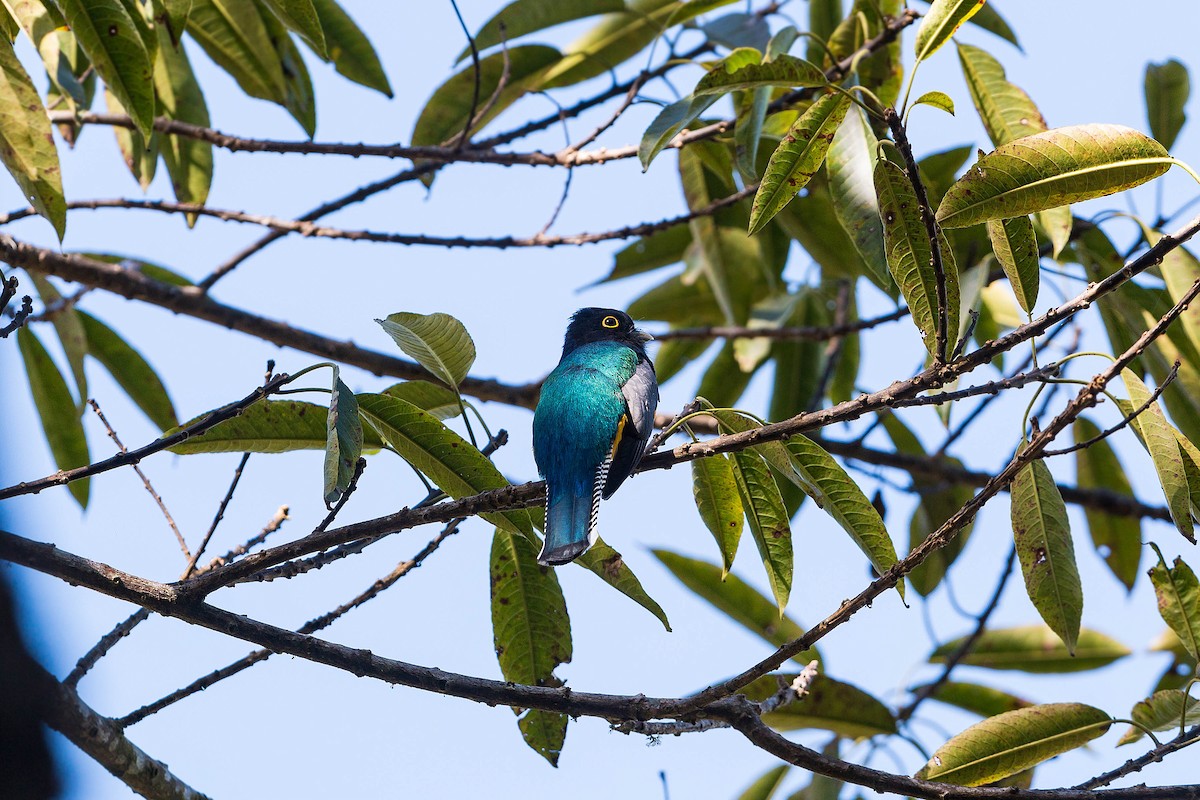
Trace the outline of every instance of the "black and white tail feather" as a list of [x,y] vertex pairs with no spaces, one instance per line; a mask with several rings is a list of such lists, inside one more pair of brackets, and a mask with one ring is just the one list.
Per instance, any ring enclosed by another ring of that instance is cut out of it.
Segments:
[[[545,537],[543,547],[538,556],[538,563],[544,566],[558,566],[572,561],[593,545],[597,537],[600,501],[604,496],[613,458],[609,456],[597,468],[593,478],[591,495],[574,497],[553,493],[547,485]],[[586,530],[586,537],[574,539],[575,531]],[[586,512],[586,524],[582,526],[580,517]]]

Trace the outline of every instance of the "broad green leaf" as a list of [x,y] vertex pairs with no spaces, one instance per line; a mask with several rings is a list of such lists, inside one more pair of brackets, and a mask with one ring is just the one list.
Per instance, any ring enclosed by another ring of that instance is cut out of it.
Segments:
[[[88,465],[90,460],[88,447],[79,412],[63,377],[37,336],[25,326],[17,331],[17,339],[34,403],[55,464],[61,471]],[[83,509],[88,503],[90,479],[73,481],[68,487],[72,495]]]
[[[1141,555],[1141,523],[1139,519],[1123,515],[1111,514],[1096,508],[1084,507],[1091,538],[1096,549],[1105,561],[1113,575],[1128,589],[1132,588],[1137,577]],[[1081,489],[1100,489],[1133,498],[1133,492],[1129,481],[1114,451],[1105,439],[1075,452],[1077,486]],[[1079,417],[1073,426],[1075,442],[1080,443],[1100,435],[1101,429],[1087,418]]]
[[[529,83],[562,58],[557,49],[541,45],[526,45],[507,49],[482,59],[479,65],[479,100],[475,110],[476,116],[488,105],[487,112],[477,119],[471,128],[472,132],[480,130],[526,91]],[[475,92],[476,70],[474,65],[469,65],[437,88],[423,108],[412,133],[411,144],[418,146],[433,146],[456,142],[467,126]],[[506,85],[497,93],[501,78],[507,75]],[[495,102],[489,103],[494,94]]]
[[10,42],[3,40],[0,44],[0,114],[5,122],[0,127],[0,159],[19,186],[23,197],[38,213],[52,224],[60,240],[65,235],[66,205],[63,193],[59,161],[51,130],[50,122],[37,91],[18,59]]
[[283,105],[287,98],[287,87],[280,60],[272,43],[262,14],[257,4],[232,0],[194,0],[188,19],[187,31],[216,63],[231,76],[248,95]]
[[[1177,689],[1159,690],[1149,697],[1135,704],[1131,712],[1132,720],[1153,731],[1166,731],[1200,723],[1200,701]],[[1118,746],[1136,742],[1145,736],[1143,730],[1132,725],[1117,743]]]
[[[806,411],[815,404],[813,394],[819,384],[826,365],[825,342],[806,340],[778,340],[770,343],[770,353],[775,365],[773,386],[769,410],[770,420],[781,421]],[[823,298],[814,289],[802,288],[791,304],[791,314],[783,323],[789,327],[822,326],[830,324],[831,320]]]
[[791,767],[787,764],[772,768],[758,778],[739,796],[737,800],[770,800],[781,786]]
[[[746,328],[753,330],[769,331],[779,329],[794,317],[795,306],[810,293],[801,293],[791,294],[782,292],[768,297],[752,306]],[[742,371],[751,373],[767,358],[772,349],[772,342],[768,337],[763,336],[752,338],[737,338],[733,340],[733,354]],[[699,392],[703,396],[712,399],[710,395],[704,392]],[[722,401],[721,406],[733,405]]]
[[647,610],[659,620],[667,631],[671,631],[668,617],[658,603],[646,593],[640,581],[624,561],[620,554],[598,537],[591,547],[573,562],[589,570],[623,594]]
[[[83,410],[89,397],[88,385],[84,368],[84,360],[88,350],[88,339],[81,318],[81,314],[73,304],[58,309],[51,318],[52,323],[70,367],[75,383],[78,407]],[[40,273],[27,271],[44,306],[49,309],[56,307],[65,300],[48,278]]]
[[[151,135],[148,143],[137,130],[113,125],[113,132],[123,159],[127,167],[143,191],[147,190],[155,175],[159,153],[159,137],[156,131]],[[127,111],[106,86],[104,93],[108,113],[115,115],[126,115]]]
[[676,225],[641,238],[617,252],[614,258],[614,266],[610,272],[601,282],[609,282],[674,264],[683,260],[685,252],[692,241],[691,229],[686,225]]
[[1160,560],[1151,568],[1149,575],[1155,590],[1160,615],[1176,635],[1186,651],[1195,661],[1200,653],[1200,586],[1194,573],[1187,564],[1176,556],[1173,567],[1167,567],[1160,554]]
[[[492,544],[489,569],[492,620],[495,650],[504,680],[518,684],[544,686],[560,686],[562,681],[554,675],[554,669],[572,659],[571,629],[566,604],[554,569],[537,564],[537,547],[524,536],[497,527]],[[529,746],[556,766],[566,733],[566,715],[528,711],[519,723],[522,734]],[[520,715],[523,709],[513,709]]]
[[311,79],[299,49],[283,23],[268,10],[263,9],[262,20],[282,70],[284,78],[285,94],[283,104],[289,113],[301,126],[310,138],[315,134],[316,124],[316,104]]
[[362,452],[364,435],[362,421],[355,395],[340,379],[339,372],[335,367],[327,417],[327,438],[325,450],[324,477],[324,498],[327,505],[336,502],[347,490],[356,470],[356,464]]
[[262,0],[270,11],[289,29],[298,33],[309,46],[323,59],[329,56],[326,47],[326,41],[319,16],[313,0]]
[[1031,706],[1030,702],[1007,692],[980,684],[951,681],[946,681],[938,686],[930,697],[939,701],[971,712],[983,717],[990,717],[1010,711]]
[[100,77],[128,112],[143,137],[150,138],[156,108],[152,76],[153,54],[149,52],[137,23],[120,0],[58,0],[58,4],[72,31]]
[[806,46],[806,52],[808,59],[814,63],[822,64],[827,57],[826,49],[822,46],[827,42],[844,16],[842,0],[811,0],[808,4],[809,11],[808,22],[808,30],[811,35]]
[[653,360],[659,383],[662,384],[680,372],[684,367],[704,354],[712,343],[708,340],[702,339],[676,339],[662,342]]
[[105,324],[80,310],[79,317],[86,335],[87,352],[99,362],[133,401],[160,430],[166,430],[179,425],[175,410],[165,387],[154,370],[141,354]]
[[[855,108],[850,109],[834,137],[827,158],[829,190],[837,220],[849,236],[867,268],[875,275],[876,282],[886,286],[892,283],[885,253],[883,228],[872,174],[876,156],[877,140],[861,111]],[[819,254],[812,254],[820,260]]]
[[[1018,670],[1031,673],[1059,673],[1083,671],[1102,667],[1130,654],[1130,650],[1112,638],[1086,627],[1080,630],[1072,657],[1055,633],[1042,625],[986,630],[963,660],[961,664],[999,670]],[[963,645],[965,638],[948,642],[935,649],[929,660],[934,663],[942,662]]]
[[312,0],[325,38],[327,53],[337,72],[353,82],[375,90],[391,98],[393,93],[386,74],[374,48],[364,32],[335,0]]
[[974,105],[994,146],[998,147],[1015,139],[1048,130],[1048,126],[1036,105],[1024,91],[1007,80],[1005,70],[995,58],[981,48],[958,43],[958,54],[964,77]]
[[400,398],[426,411],[440,420],[445,420],[459,415],[461,411],[458,395],[452,390],[440,385],[420,380],[411,380],[396,384],[384,390],[382,394]]
[[[887,106],[895,107],[898,103],[903,80],[903,57],[899,36],[890,42],[878,47],[872,52],[855,59],[857,81],[870,90]],[[870,40],[883,34],[886,20],[901,17],[905,7],[904,0],[856,0],[855,11],[860,14],[865,11],[867,24],[865,34]]]
[[731,454],[730,462],[737,491],[753,538],[756,544],[781,616],[787,604],[791,591],[793,571],[793,551],[789,517],[777,484],[766,463],[753,451],[740,451]]
[[[161,114],[166,117],[206,128],[210,126],[210,118],[204,97],[184,48],[170,46],[164,26],[158,26],[160,40],[154,74],[154,80]],[[203,205],[207,199],[213,177],[213,145],[209,142],[183,136],[165,136],[160,138],[159,145],[164,164],[170,176],[174,195],[181,202]],[[195,215],[189,215],[189,224],[194,225]]]
[[[328,438],[327,425],[328,407],[301,401],[267,399],[252,404],[236,417],[219,423],[202,434],[194,436],[168,449],[173,453],[180,454],[243,452],[280,453],[298,450],[325,450]],[[364,429],[364,446],[376,449],[382,447],[383,441],[373,429]],[[207,417],[207,412],[184,422],[177,429],[190,427]],[[175,432],[169,429],[164,435]]]
[[817,87],[827,85],[828,79],[820,68],[806,60],[784,54],[771,61],[760,64],[750,63],[731,71],[723,68],[714,69],[702,78],[695,87],[693,94],[698,97],[715,94],[720,95],[736,90],[742,91],[765,87]]
[[388,316],[385,320],[376,320],[401,349],[442,382],[456,388],[466,376],[475,359],[476,352],[473,340],[460,321],[444,312],[425,315],[408,312],[398,312]]
[[1147,64],[1144,82],[1144,92],[1148,119],[1152,136],[1168,150],[1172,147],[1186,119],[1185,106],[1190,94],[1190,82],[1187,68],[1177,60],[1171,59],[1161,64]]
[[1028,596],[1046,624],[1061,638],[1069,653],[1073,654],[1079,631],[1083,603],[1082,588],[1075,557],[1065,504],[1049,469],[1041,458],[1022,466],[1011,486],[1011,517],[1015,545],[1020,562]]
[[1022,308],[1026,313],[1030,313],[1036,303],[1040,278],[1038,249],[1032,222],[1026,215],[1009,219],[987,221],[986,229],[997,259],[1003,269]]
[[926,105],[944,111],[952,116],[955,114],[955,108],[953,100],[946,93],[939,91],[930,91],[923,94],[913,102],[913,106],[922,105]]
[[743,506],[732,462],[724,454],[709,458],[696,459],[691,462],[694,498],[702,520],[715,539],[722,558],[723,574],[727,574],[733,563],[743,528]]
[[[926,190],[927,197],[933,205],[938,204],[945,193],[955,181],[957,173],[975,151],[972,146],[967,145],[933,153],[919,160],[918,165]],[[875,163],[873,151],[871,157],[871,164]],[[871,189],[873,194],[873,183]]]
[[[725,575],[721,566],[660,549],[651,551],[685,586],[734,620],[765,640],[773,646],[778,647],[803,635],[803,629],[788,617],[779,615],[776,605],[752,587],[733,574]],[[794,661],[803,665],[821,658],[814,647],[793,657]]]
[[169,40],[173,47],[177,47],[187,26],[188,17],[194,0],[153,0],[156,26],[165,29]]
[[[495,14],[479,29],[474,38],[477,51],[482,52],[492,47],[503,43],[508,44],[528,34],[539,32],[564,23],[600,14],[625,12],[624,0],[514,0]],[[459,62],[471,56],[471,49],[468,45],[459,54],[455,62]]]
[[[875,164],[874,179],[883,227],[885,250],[890,271],[908,305],[926,348],[933,357],[938,358],[937,333],[939,324],[938,281],[932,263],[932,248],[912,184],[902,167],[880,157]],[[944,236],[939,236],[939,243],[945,280],[947,351],[953,350],[959,325],[960,304],[958,271],[952,253]]]
[[[1191,513],[1190,489],[1179,445],[1172,428],[1156,401],[1135,418],[1131,424],[1139,434],[1151,457],[1160,485],[1163,489],[1169,511],[1176,527],[1184,537],[1195,543],[1194,528]],[[1127,414],[1142,406],[1150,399],[1151,393],[1138,376],[1129,368],[1122,370],[1122,377],[1130,396],[1129,401],[1131,407],[1122,411]]]
[[980,10],[986,0],[933,0],[918,29],[915,40],[916,63],[925,60],[945,44],[964,23]]
[[[878,700],[854,686],[820,673],[812,680],[807,694],[774,712],[763,715],[762,720],[776,730],[787,731],[809,728],[829,730],[847,738],[856,739],[896,733],[896,723],[890,710]],[[789,683],[797,676],[793,674],[767,675],[747,685],[741,691],[749,699],[760,702],[774,695],[779,689],[780,678]]]
[[[674,275],[661,284],[650,289],[629,304],[627,311],[635,320],[659,320],[685,327],[696,325],[721,323],[724,319],[707,278],[697,272],[688,271],[681,275]],[[712,342],[703,342],[705,348]]]
[[[1179,247],[1164,256],[1159,266],[1160,271],[1165,282],[1168,295],[1172,303],[1178,303],[1196,280],[1200,279],[1200,263],[1192,253],[1183,247]],[[1200,350],[1200,303],[1190,303],[1180,315],[1180,322],[1186,332],[1188,339],[1196,350]],[[1200,368],[1200,364],[1191,365]]]
[[836,131],[845,116],[850,104],[849,98],[841,94],[824,95],[800,117],[772,155],[754,199],[750,217],[749,233],[753,234],[759,231],[805,186],[820,167]]
[[937,219],[944,227],[959,228],[993,219],[1015,217],[1104,196],[1137,186],[1165,173],[1173,162],[1165,149],[1152,139],[1130,128],[1107,124],[1085,124],[1054,129],[1017,139],[1000,146],[980,159],[946,194],[937,210]]
[[[387,444],[452,498],[456,499],[511,485],[493,463],[476,448],[429,413],[400,398],[378,394],[361,394],[357,397],[363,417]],[[535,538],[529,512],[523,508],[508,511],[481,513],[481,517],[509,531]]]
[[1015,34],[1007,22],[995,9],[992,5],[984,5],[978,7],[976,11],[967,21],[973,25],[987,31],[1008,41],[1020,50],[1021,46]]
[[727,341],[721,347],[705,372],[695,395],[711,398],[713,403],[725,407],[735,406],[749,384],[759,364],[752,365],[750,371],[745,371],[739,364],[736,356],[735,341]]
[[734,131],[735,163],[743,181],[748,184],[753,183],[759,179],[758,162],[759,145],[762,139],[762,133],[773,90],[767,86],[745,93]]
[[663,108],[647,128],[642,137],[639,147],[638,153],[643,169],[647,169],[654,158],[669,144],[671,140],[694,121],[718,99],[718,95],[697,97],[686,97]]
[[1050,240],[1052,245],[1051,256],[1057,259],[1071,239],[1073,224],[1073,218],[1070,206],[1061,206],[1040,211],[1035,214],[1034,218]]
[[1075,703],[1058,703],[1033,706],[1008,712],[979,722],[954,737],[936,751],[931,759],[915,776],[921,779],[967,786],[977,786],[998,781],[1026,770],[1055,756],[1080,747],[1107,732],[1113,721],[1104,711],[1087,705]]
[[[50,89],[55,92],[67,109],[75,112],[80,105],[89,105],[85,90],[78,77],[72,57],[79,51],[76,37],[69,31],[56,6],[52,4],[47,5],[37,0],[2,0],[9,12],[8,17],[17,23],[37,49],[51,84]],[[47,106],[51,102],[48,95]]]

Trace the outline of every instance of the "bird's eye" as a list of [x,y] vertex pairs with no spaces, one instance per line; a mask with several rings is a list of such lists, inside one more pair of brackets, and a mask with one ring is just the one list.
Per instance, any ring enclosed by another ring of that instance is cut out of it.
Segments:
[[609,315],[602,319],[601,324],[604,328],[611,329],[615,329],[619,327],[620,323],[617,317]]

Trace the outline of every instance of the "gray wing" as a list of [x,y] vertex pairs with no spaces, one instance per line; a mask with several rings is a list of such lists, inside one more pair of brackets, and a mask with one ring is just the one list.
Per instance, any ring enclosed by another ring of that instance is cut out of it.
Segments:
[[655,372],[651,363],[643,359],[638,362],[633,375],[621,388],[626,404],[626,413],[623,418],[623,424],[614,443],[610,467],[604,486],[603,495],[605,499],[611,496],[621,484],[632,472],[640,461],[653,430],[655,413],[658,404],[659,394]]

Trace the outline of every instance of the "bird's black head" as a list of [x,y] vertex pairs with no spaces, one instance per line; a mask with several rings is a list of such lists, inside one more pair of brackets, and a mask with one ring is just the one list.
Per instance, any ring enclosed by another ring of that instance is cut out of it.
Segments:
[[644,355],[644,344],[654,338],[635,327],[633,320],[624,312],[616,309],[589,307],[578,310],[572,317],[566,332],[563,351],[564,355],[582,345],[597,341],[615,341],[626,345]]

